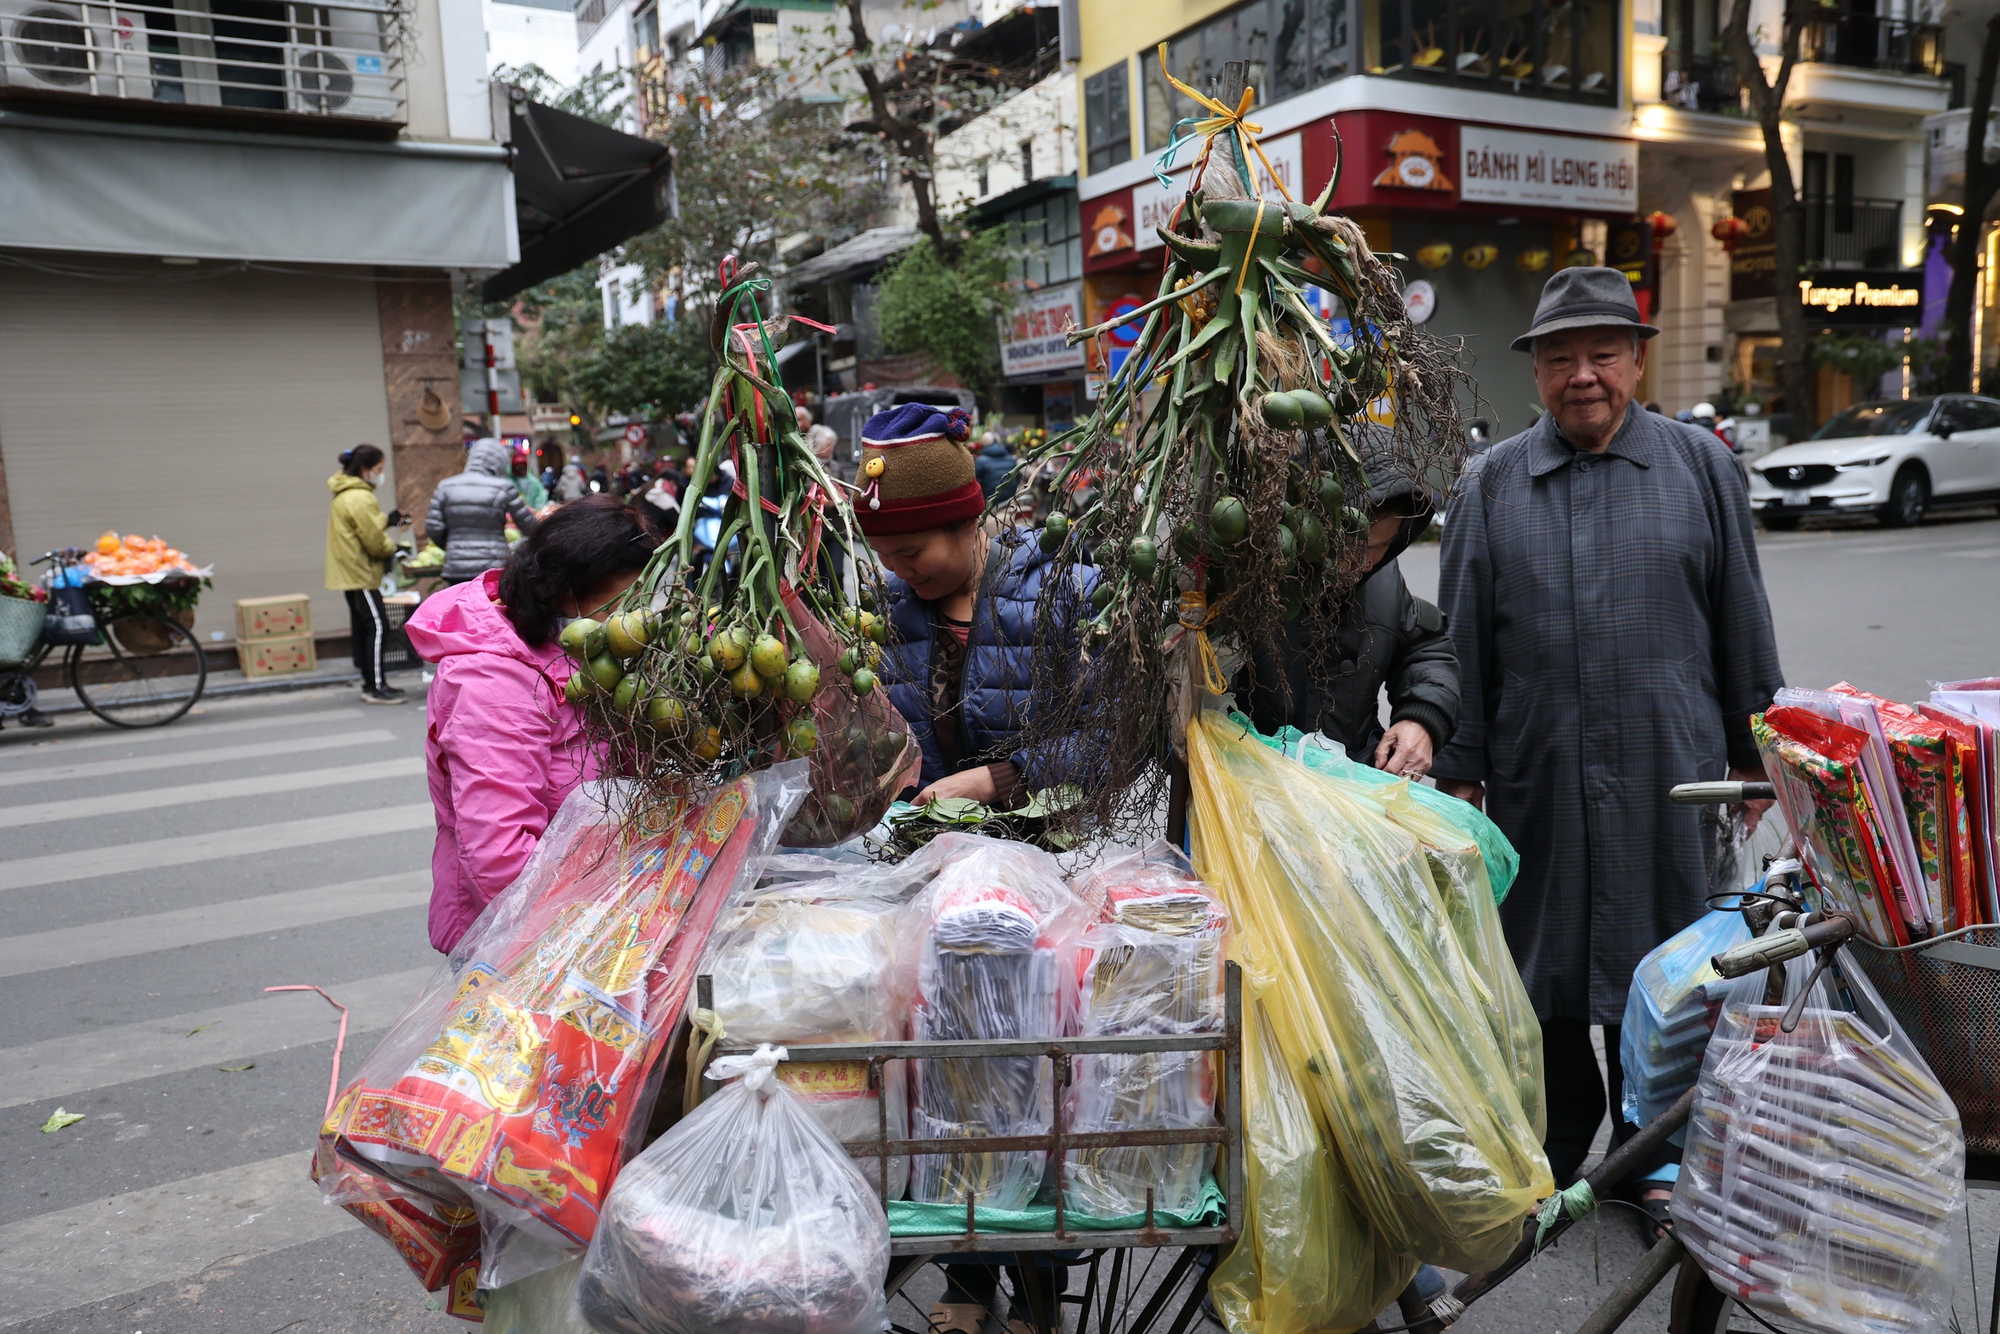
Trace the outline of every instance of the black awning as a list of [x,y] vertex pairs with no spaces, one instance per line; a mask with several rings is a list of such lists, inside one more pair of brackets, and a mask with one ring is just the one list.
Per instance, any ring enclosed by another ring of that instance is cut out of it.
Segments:
[[520,261],[488,279],[481,288],[484,299],[497,302],[578,266],[676,214],[670,150],[662,145],[532,101],[521,89],[506,88],[520,248]]

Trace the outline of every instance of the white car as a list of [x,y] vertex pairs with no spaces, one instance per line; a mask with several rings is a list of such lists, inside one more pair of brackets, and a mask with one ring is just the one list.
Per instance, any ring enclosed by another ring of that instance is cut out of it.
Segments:
[[1931,509],[1949,505],[1991,503],[2000,499],[2000,399],[1959,394],[1857,404],[1834,416],[1807,440],[1774,451],[1755,460],[1749,467],[1749,500],[1764,528],[1793,530],[1806,515],[1873,513],[1885,527],[1913,526]]

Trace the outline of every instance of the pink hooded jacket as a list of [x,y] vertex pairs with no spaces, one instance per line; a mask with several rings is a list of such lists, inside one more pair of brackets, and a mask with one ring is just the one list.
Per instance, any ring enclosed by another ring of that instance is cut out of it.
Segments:
[[563,686],[570,672],[560,646],[529,647],[506,617],[497,598],[498,570],[430,596],[407,621],[407,634],[417,654],[438,666],[428,696],[427,770],[437,823],[428,932],[435,949],[450,952],[486,905],[516,878],[564,799],[583,779],[596,775],[595,758],[581,734],[579,711],[565,701]]

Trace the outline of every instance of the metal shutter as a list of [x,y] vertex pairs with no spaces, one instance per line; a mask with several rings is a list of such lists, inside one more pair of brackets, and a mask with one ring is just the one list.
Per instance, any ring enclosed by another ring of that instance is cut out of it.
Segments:
[[[106,281],[0,267],[0,445],[19,557],[30,558],[56,546],[86,546],[107,528],[159,536],[214,570],[215,589],[204,595],[196,630],[205,641],[234,636],[233,602],[243,597],[310,592],[316,633],[343,632],[348,619],[343,596],[323,588],[329,478],[340,451],[362,441],[390,445],[375,283],[366,274],[298,276],[260,271],[198,277],[200,271],[134,263],[127,278]],[[91,259],[88,265],[114,273],[119,265]],[[393,479],[377,493],[393,505]]]

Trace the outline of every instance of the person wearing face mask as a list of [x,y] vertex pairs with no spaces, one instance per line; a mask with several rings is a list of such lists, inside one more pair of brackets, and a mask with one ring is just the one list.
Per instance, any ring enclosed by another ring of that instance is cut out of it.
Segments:
[[436,950],[449,953],[487,904],[516,878],[567,794],[597,771],[598,758],[583,733],[580,709],[564,697],[572,666],[556,640],[562,626],[581,616],[603,619],[630,587],[659,543],[638,513],[611,496],[591,496],[559,508],[514,549],[504,566],[430,596],[411,617],[406,630],[416,652],[437,668],[428,695],[427,776],[437,824],[428,933]]
[[405,693],[387,684],[383,668],[383,648],[388,626],[379,585],[395,546],[387,531],[404,523],[400,510],[384,516],[374,491],[384,473],[384,451],[371,444],[361,444],[339,455],[341,470],[327,480],[332,496],[328,530],[325,587],[344,593],[349,608],[354,663],[362,678],[361,697],[365,703],[390,705],[404,703]]
[[[1396,562],[1399,555],[1432,521],[1434,508],[1428,494],[1394,462],[1387,430],[1369,423],[1348,427],[1372,483],[1363,504],[1370,523],[1365,572],[1340,609],[1337,635],[1331,644],[1312,645],[1298,620],[1285,624],[1283,682],[1270,655],[1258,652],[1238,695],[1257,727],[1270,734],[1285,725],[1323,734],[1345,746],[1350,759],[1416,780],[1429,772],[1435,752],[1451,740],[1459,707],[1458,668],[1444,615],[1438,607],[1410,593]],[[1386,729],[1379,719],[1379,697],[1386,685],[1391,719]]]
[[[909,403],[875,414],[863,430],[856,515],[862,532],[887,569],[890,638],[879,675],[923,753],[918,801],[961,796],[1004,807],[1022,804],[1032,792],[1082,777],[1064,770],[1060,758],[1026,747],[1037,602],[1051,561],[1035,540],[1015,543],[988,536],[981,526],[986,501],[976,476],[966,411]],[[1095,586],[1095,573],[1085,569],[1077,605],[1085,604]]]

